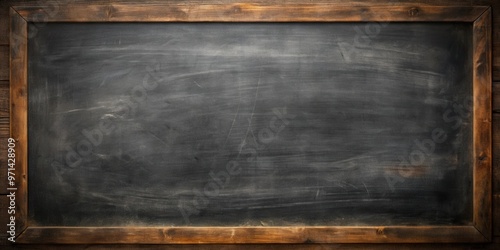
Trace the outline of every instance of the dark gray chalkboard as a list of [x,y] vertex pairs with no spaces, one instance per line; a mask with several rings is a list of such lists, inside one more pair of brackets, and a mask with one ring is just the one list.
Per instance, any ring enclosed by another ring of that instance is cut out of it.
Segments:
[[97,226],[128,225],[205,226],[242,225],[429,225],[468,224],[472,216],[471,107],[470,97],[472,92],[471,25],[458,23],[171,23],[49,23],[37,28],[36,35],[29,40],[29,216],[38,225]]

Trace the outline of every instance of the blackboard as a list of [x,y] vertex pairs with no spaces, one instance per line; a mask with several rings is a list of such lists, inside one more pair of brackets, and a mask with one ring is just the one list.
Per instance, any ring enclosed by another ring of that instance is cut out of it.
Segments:
[[185,226],[406,225],[467,225],[472,219],[472,25],[465,23],[397,23],[48,23],[41,26],[29,25],[30,31],[36,29],[36,35],[28,38],[29,217],[38,226]]

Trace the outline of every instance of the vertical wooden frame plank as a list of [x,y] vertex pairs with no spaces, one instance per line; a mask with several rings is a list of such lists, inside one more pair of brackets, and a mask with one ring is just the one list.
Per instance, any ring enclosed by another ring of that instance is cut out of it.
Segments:
[[473,98],[474,102],[473,115],[473,157],[474,161],[473,165],[474,169],[473,186],[473,223],[477,230],[484,235],[486,239],[491,240],[492,214],[492,201],[491,192],[492,186],[491,173],[492,157],[491,144],[492,136],[491,132],[492,114],[492,99],[491,60],[491,10],[489,7],[473,24]]
[[15,215],[16,221],[16,234],[19,235],[27,226],[28,207],[27,184],[28,151],[27,108],[28,99],[27,84],[27,48],[28,28],[27,21],[12,8],[10,10],[10,70],[10,95],[11,99],[10,122],[10,131],[11,137],[15,139],[15,189],[16,211]]

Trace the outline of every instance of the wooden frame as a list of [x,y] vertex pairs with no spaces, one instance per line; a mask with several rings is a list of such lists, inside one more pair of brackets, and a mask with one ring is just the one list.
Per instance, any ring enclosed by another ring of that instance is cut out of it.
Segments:
[[[16,156],[16,230],[18,243],[107,244],[115,243],[172,244],[217,243],[378,243],[389,242],[393,243],[454,242],[486,242],[491,240],[491,163],[492,159],[491,136],[491,9],[487,7],[383,6],[337,6],[325,4],[285,5],[256,5],[244,4],[222,5],[191,5],[187,4],[153,5],[112,5],[102,5],[60,6],[57,12],[49,12],[43,7],[12,7],[10,11],[11,20],[10,51],[11,117],[11,137],[17,141]],[[27,58],[28,22],[371,22],[369,21],[400,22],[465,22],[473,24],[473,160],[473,220],[470,225],[458,226],[354,226],[248,227],[37,227],[28,221],[27,177],[28,165],[28,131]]]

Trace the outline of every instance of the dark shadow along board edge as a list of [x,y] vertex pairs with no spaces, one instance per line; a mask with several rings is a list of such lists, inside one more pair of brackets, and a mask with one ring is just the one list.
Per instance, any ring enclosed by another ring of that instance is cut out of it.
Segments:
[[[465,7],[417,6],[374,6],[362,7],[321,4],[265,5],[237,4],[225,5],[133,5],[96,5],[62,6],[57,13],[47,13],[43,6],[15,7],[10,8],[10,81],[11,87],[10,134],[16,141],[16,243],[33,244],[159,244],[270,243],[432,243],[479,242],[490,242],[492,238],[492,228],[491,167],[492,163],[491,128],[492,101],[491,56],[491,8],[482,6]],[[473,24],[473,153],[473,219],[470,225],[460,226],[342,226],[238,227],[39,227],[28,222],[28,181],[27,177],[28,165],[28,117],[27,75],[28,55],[27,50],[28,22],[41,22],[49,22],[464,22]]]

